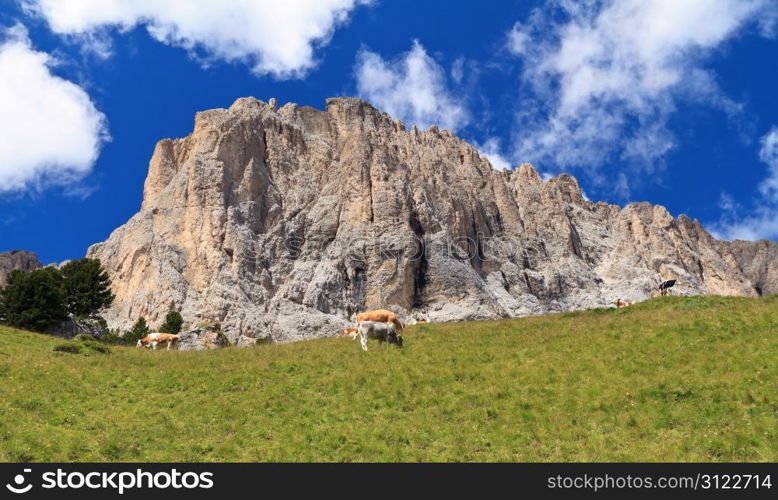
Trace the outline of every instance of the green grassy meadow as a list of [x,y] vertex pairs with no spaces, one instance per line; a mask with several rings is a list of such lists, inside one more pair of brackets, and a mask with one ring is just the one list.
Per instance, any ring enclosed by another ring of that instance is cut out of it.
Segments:
[[364,354],[355,340],[340,338],[204,352],[170,352],[111,346],[108,355],[84,348],[80,354],[53,351],[64,340],[0,326],[0,461],[667,461],[778,461],[778,295],[759,299],[703,297],[657,299],[624,309],[604,309],[511,320],[416,325],[405,329],[405,349],[371,346]]

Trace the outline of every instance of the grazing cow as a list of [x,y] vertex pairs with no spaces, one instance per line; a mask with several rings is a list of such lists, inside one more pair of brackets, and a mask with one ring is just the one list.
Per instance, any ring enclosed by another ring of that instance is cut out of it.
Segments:
[[379,309],[361,313],[356,316],[357,323],[361,323],[367,321],[386,323],[392,323],[397,330],[403,330],[404,325],[395,313],[391,311],[383,309]]
[[359,334],[359,332],[357,328],[346,328],[340,330],[339,336],[343,337],[344,336],[350,336],[352,340],[356,339],[356,338]]
[[618,308],[621,308],[629,306],[633,304],[634,304],[634,302],[626,301],[620,300],[622,299],[618,299],[612,303]]
[[663,281],[663,282],[659,284],[658,289],[659,290],[661,295],[663,296],[667,294],[668,293],[670,288],[671,288],[675,285],[677,281],[676,279],[672,279],[672,280]]
[[397,345],[399,347],[403,347],[403,340],[402,336],[397,334],[394,324],[374,321],[363,321],[358,324],[358,329],[361,340],[362,351],[367,351],[367,343],[368,339],[377,339],[381,344],[384,342]]
[[158,345],[166,345],[166,350],[170,350],[171,346],[176,347],[180,338],[177,335],[165,333],[152,333],[137,341],[136,347],[142,347],[149,348],[156,350]]

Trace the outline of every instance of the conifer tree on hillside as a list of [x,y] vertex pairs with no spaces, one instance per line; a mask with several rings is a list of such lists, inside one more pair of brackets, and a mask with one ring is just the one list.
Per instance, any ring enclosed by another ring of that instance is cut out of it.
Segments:
[[68,312],[76,316],[91,316],[97,313],[100,309],[109,306],[113,303],[114,297],[110,289],[111,281],[100,261],[95,259],[85,258],[71,261],[62,266],[61,271],[66,296]]
[[10,273],[6,287],[0,290],[0,316],[7,324],[21,328],[37,331],[44,331],[58,324],[67,319],[67,300],[62,276],[56,268],[48,267],[29,272],[16,270]]
[[138,319],[129,332],[126,332],[122,339],[126,343],[133,344],[142,338],[151,333],[151,331],[144,317]]
[[159,331],[163,333],[177,334],[181,332],[182,327],[183,323],[183,319],[180,313],[176,311],[170,311],[166,316],[165,320]]

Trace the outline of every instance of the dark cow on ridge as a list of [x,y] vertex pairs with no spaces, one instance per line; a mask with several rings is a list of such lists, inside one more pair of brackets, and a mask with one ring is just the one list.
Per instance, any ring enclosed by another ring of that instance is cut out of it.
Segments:
[[663,282],[658,286],[658,290],[659,290],[662,296],[666,295],[669,289],[671,288],[675,285],[677,281],[676,279],[671,279],[673,280],[668,280]]

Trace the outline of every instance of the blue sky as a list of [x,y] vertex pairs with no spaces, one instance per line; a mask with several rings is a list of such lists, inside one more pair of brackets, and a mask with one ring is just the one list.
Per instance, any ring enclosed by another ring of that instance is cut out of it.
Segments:
[[182,1],[120,0],[0,0],[0,250],[29,249],[47,263],[85,255],[87,246],[104,240],[139,209],[148,160],[158,139],[188,135],[196,111],[227,106],[242,95],[322,107],[327,96],[358,95],[411,124],[441,124],[477,146],[500,169],[531,161],[545,175],[567,172],[577,176],[589,199],[621,204],[643,200],[665,205],[673,215],[688,214],[722,237],[778,239],[778,8],[777,0],[712,0],[520,1],[288,0],[282,3],[263,0]]

